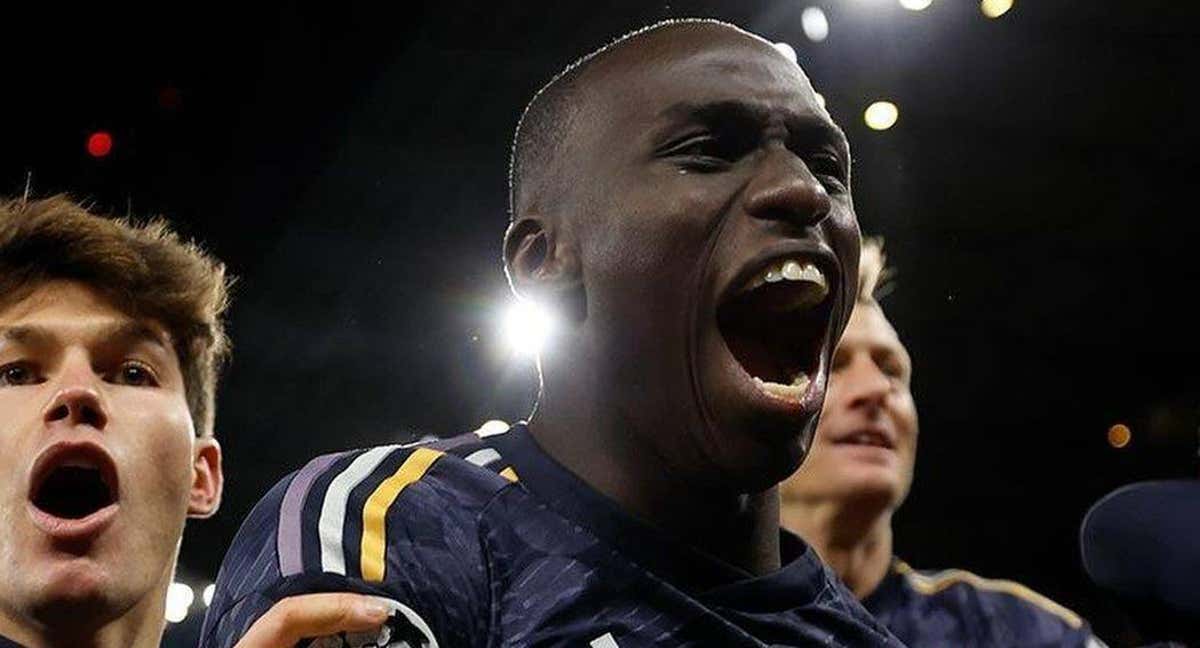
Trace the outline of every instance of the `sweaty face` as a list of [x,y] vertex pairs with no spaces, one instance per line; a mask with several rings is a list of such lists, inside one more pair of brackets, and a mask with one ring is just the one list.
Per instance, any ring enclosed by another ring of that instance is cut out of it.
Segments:
[[650,34],[612,54],[586,73],[584,110],[576,117],[573,163],[578,236],[588,307],[587,330],[595,362],[607,372],[600,382],[617,390],[618,406],[636,434],[651,434],[647,441],[671,470],[752,491],[764,489],[791,473],[804,456],[821,406],[832,346],[847,316],[848,279],[857,275],[859,235],[849,192],[849,155],[845,138],[818,103],[804,73],[767,43],[726,27],[693,25]]
[[0,564],[11,566],[0,580],[0,615],[52,624],[55,620],[86,624],[98,615],[112,618],[139,603],[155,587],[169,579],[193,484],[194,442],[194,432],[178,361],[165,331],[155,323],[132,319],[82,284],[56,281],[44,284],[26,299],[0,310],[0,448]]
[[811,453],[799,471],[780,486],[784,499],[801,499],[811,501],[881,499],[893,507],[899,506],[911,486],[917,439],[917,414],[910,388],[911,362],[894,329],[876,304],[858,304],[835,353],[824,410]]

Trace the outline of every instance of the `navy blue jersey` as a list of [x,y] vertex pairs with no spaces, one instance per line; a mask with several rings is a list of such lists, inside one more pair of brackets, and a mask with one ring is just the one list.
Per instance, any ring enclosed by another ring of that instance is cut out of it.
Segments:
[[787,533],[783,539],[784,568],[770,575],[756,578],[632,518],[545,454],[521,424],[506,433],[481,438],[473,434],[429,445],[384,447],[319,457],[275,486],[254,509],[238,533],[224,561],[200,641],[204,648],[231,647],[273,603],[289,595],[321,591],[354,591],[388,597],[402,608],[407,644],[447,647],[511,646],[625,648],[648,646],[902,646],[852,596],[801,540]]
[[1035,648],[1044,647],[1099,648],[1105,645],[1094,637],[1086,623],[1071,611],[1015,582],[982,578],[967,571],[955,569],[935,572],[917,571],[897,559],[880,586],[862,602],[895,635],[911,646],[970,646],[980,648]]

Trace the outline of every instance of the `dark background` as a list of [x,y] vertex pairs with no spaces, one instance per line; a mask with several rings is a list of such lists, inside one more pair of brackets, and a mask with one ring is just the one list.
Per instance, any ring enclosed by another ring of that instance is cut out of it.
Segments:
[[[507,298],[498,249],[506,218],[506,166],[512,126],[527,98],[562,65],[625,31],[666,16],[718,16],[792,45],[853,145],[855,201],[864,232],[884,235],[899,275],[885,306],[915,359],[922,437],[914,490],[896,520],[898,554],[918,568],[956,567],[1021,581],[1087,616],[1103,637],[1119,646],[1133,640],[1114,604],[1089,586],[1078,559],[1077,527],[1089,503],[1120,484],[1148,478],[1195,475],[1200,408],[1200,346],[1194,314],[1199,226],[1193,197],[1200,110],[1190,99],[1200,63],[1199,10],[1179,2],[1020,2],[999,20],[986,20],[973,0],[938,0],[924,12],[908,12],[891,0],[811,0],[830,15],[829,39],[810,44],[799,27],[803,2],[772,0],[619,3],[441,2],[367,6],[184,8],[83,14],[60,10],[9,14],[0,48],[3,64],[0,193],[20,194],[30,175],[35,196],[67,191],[113,213],[164,214],[226,261],[239,280],[230,321],[236,357],[221,386],[217,433],[226,451],[227,496],[218,518],[188,525],[177,579],[199,586],[211,581],[240,520],[269,485],[314,454],[333,449],[469,431],[488,418],[519,419],[529,410],[535,387],[531,366],[505,353],[496,320]],[[877,97],[897,102],[901,119],[885,133],[866,129],[861,111]],[[85,153],[86,136],[98,128],[113,133],[114,151],[102,160]],[[1116,450],[1105,441],[1108,426],[1120,422],[1133,429],[1132,444]],[[170,631],[179,640],[195,621]]]

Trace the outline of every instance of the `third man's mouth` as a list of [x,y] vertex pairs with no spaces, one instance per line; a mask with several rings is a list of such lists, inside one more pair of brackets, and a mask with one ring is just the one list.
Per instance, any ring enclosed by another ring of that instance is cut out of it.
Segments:
[[734,359],[763,392],[780,399],[797,402],[803,399],[819,366],[831,315],[830,283],[825,272],[805,254],[775,258],[756,271],[717,306],[717,322],[719,330]]

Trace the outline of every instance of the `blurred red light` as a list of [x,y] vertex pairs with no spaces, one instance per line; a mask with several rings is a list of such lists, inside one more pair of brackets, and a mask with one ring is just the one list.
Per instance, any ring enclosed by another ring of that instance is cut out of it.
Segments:
[[111,151],[113,143],[111,135],[106,132],[100,131],[94,133],[89,136],[86,145],[87,151],[92,157],[101,158],[107,156]]

